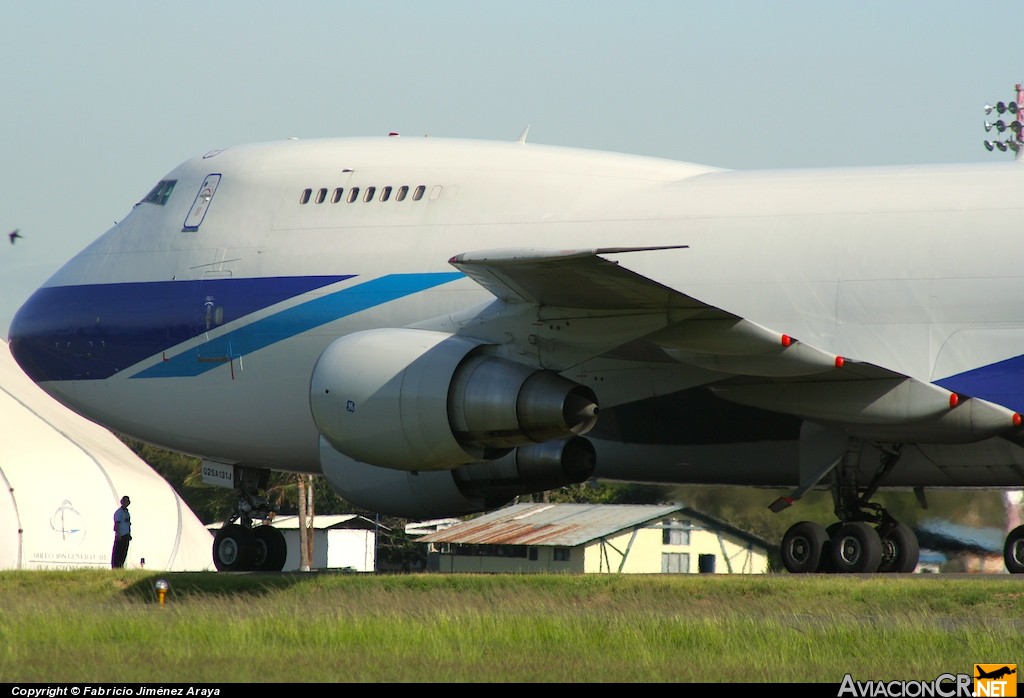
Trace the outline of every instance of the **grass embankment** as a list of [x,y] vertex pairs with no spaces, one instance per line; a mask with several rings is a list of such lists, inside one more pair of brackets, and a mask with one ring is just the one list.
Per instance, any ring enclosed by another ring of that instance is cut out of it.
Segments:
[[[1023,663],[1024,580],[1010,577],[944,580],[941,576],[870,578],[780,575],[760,576],[541,576],[280,574],[155,573],[139,570],[0,572],[0,682],[840,682],[847,672],[857,680],[931,680],[943,673],[971,673],[974,663]],[[163,576],[171,588],[162,607],[152,585]]]

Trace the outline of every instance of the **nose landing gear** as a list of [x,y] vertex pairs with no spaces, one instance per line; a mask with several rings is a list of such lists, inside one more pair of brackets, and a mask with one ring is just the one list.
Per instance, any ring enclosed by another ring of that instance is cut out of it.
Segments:
[[238,496],[236,510],[222,528],[216,533],[212,549],[214,565],[218,571],[279,571],[283,569],[287,555],[287,544],[283,535],[279,530],[269,525],[254,525],[256,520],[269,521],[276,512],[278,508],[259,492],[265,491],[269,471],[235,466],[235,491]]

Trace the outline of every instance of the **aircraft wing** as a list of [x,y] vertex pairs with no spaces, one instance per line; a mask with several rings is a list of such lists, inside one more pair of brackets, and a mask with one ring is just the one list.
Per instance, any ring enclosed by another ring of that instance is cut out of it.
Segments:
[[[576,250],[509,249],[466,253],[451,258],[450,263],[518,312],[522,306],[529,307],[535,334],[531,344],[544,340],[544,323],[560,323],[551,343],[562,344],[564,357],[547,356],[547,363],[558,362],[562,368],[616,347],[612,342],[629,341],[646,335],[674,358],[732,375],[785,376],[815,374],[836,369],[838,357],[714,306],[637,273],[606,256],[620,253],[686,250],[686,246],[603,248]],[[596,332],[607,337],[601,350],[581,355],[564,347],[586,345],[582,336]],[[891,377],[897,375],[877,367],[863,366],[855,374],[867,378]],[[636,323],[641,316],[649,319],[648,323]]]
[[[710,387],[719,397],[749,406],[795,415],[819,423],[838,425],[870,438],[936,441],[970,441],[1015,429],[1021,422],[1020,415],[1001,405],[957,393],[879,365],[852,360],[833,350],[810,345],[786,334],[786,328],[769,328],[688,295],[632,271],[606,256],[634,252],[685,253],[686,246],[566,250],[510,249],[466,253],[455,256],[449,262],[514,309],[530,319],[529,326],[506,334],[537,351],[541,365],[560,370],[639,339],[657,346],[668,359],[714,371],[718,378]],[[507,328],[514,310],[490,319]],[[480,330],[466,327],[467,335]]]
[[726,315],[716,309],[637,274],[602,256],[621,252],[686,249],[687,245],[666,247],[605,248],[556,251],[532,248],[528,249],[518,248],[467,253],[454,256],[449,262],[503,301],[589,310],[624,310],[645,311],[670,309],[700,311],[716,316]]

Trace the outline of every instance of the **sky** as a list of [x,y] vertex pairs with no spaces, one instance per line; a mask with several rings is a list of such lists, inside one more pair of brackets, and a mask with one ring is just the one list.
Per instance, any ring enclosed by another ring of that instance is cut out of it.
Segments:
[[513,141],[529,125],[529,142],[656,156],[736,169],[978,162],[1012,156],[984,150],[984,104],[1014,99],[1014,85],[1024,79],[1024,45],[1014,35],[1020,0],[979,3],[947,0],[865,0],[855,3],[820,0],[568,0],[355,2],[308,0],[301,3],[242,1],[150,3],[136,0],[13,2],[0,4],[0,231],[21,230],[15,246],[0,237],[0,338],[21,304],[72,256],[126,215],[163,175],[188,158],[218,147],[296,137],[411,135]]

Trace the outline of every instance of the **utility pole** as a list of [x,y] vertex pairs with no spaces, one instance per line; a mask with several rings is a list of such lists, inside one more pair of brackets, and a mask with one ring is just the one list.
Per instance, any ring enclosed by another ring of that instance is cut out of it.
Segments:
[[298,485],[299,533],[300,571],[310,571],[312,567],[313,555],[314,530],[313,525],[314,517],[313,476],[301,473],[296,476]]

